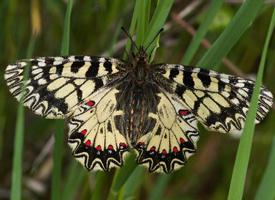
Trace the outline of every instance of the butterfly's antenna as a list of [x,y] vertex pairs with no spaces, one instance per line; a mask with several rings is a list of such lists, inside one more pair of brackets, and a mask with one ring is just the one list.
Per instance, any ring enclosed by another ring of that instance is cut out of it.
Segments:
[[127,58],[128,60],[130,57],[129,52],[126,50],[125,51]]
[[146,52],[147,50],[152,44],[155,40],[160,34],[164,29],[162,27],[158,32],[153,39],[147,46],[145,49]]
[[139,50],[131,35],[129,33],[124,27],[121,27],[121,28],[123,31],[131,41],[131,42],[137,50]]

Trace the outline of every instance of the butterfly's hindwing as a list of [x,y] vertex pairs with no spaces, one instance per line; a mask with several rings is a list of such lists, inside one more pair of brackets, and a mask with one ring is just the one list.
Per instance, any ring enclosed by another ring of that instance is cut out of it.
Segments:
[[[71,56],[67,57],[42,57],[33,59],[18,61],[16,64],[7,66],[5,73],[5,78],[10,91],[19,101],[22,97],[23,99],[24,105],[32,109],[36,114],[41,115],[47,118],[63,118],[67,115],[84,99],[96,91],[110,82],[115,75],[120,73],[123,65],[123,63],[118,60],[112,58],[81,56]],[[25,82],[23,79],[24,71],[29,69],[28,78]],[[25,83],[25,91],[24,96],[22,90]]]
[[69,137],[68,142],[72,149],[74,155],[79,162],[88,169],[109,171],[109,168],[122,166],[124,158],[128,151],[128,144],[125,138],[117,128],[115,122],[115,117],[124,115],[123,110],[117,110],[117,104],[116,95],[119,91],[115,88],[110,88],[106,89],[104,88],[93,94],[86,99],[75,111],[69,119]]
[[[212,130],[220,132],[238,133],[243,129],[254,85],[254,81],[224,74],[219,74],[213,71],[199,68],[194,68],[177,65],[163,65],[159,67],[163,70],[162,76],[170,80],[171,89],[183,100],[185,106],[192,111],[195,116],[203,125]],[[262,120],[266,115],[272,104],[272,94],[262,86],[259,99],[256,123]]]
[[149,116],[155,119],[156,123],[150,132],[148,132],[138,139],[135,147],[139,154],[137,159],[137,163],[147,166],[150,172],[162,172],[169,173],[183,166],[188,158],[196,152],[196,144],[199,138],[197,127],[197,121],[192,113],[184,107],[179,98],[166,92],[160,92],[156,94],[159,98],[159,100],[156,113],[149,113]]

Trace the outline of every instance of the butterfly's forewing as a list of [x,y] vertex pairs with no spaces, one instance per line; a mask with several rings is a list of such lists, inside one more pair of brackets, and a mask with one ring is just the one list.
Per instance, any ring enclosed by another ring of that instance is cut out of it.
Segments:
[[117,101],[116,96],[119,91],[114,86],[113,88],[101,89],[89,96],[75,111],[69,119],[69,144],[73,150],[73,154],[79,162],[89,170],[100,170],[109,171],[109,168],[121,166],[123,163],[124,158],[128,151],[128,145],[126,140],[122,133],[117,128],[115,122],[115,117],[124,115],[123,111],[117,109]]
[[[63,118],[68,115],[76,108],[78,104],[90,95],[110,82],[112,77],[121,72],[121,67],[123,64],[121,61],[111,58],[84,56],[71,56],[67,57],[42,57],[34,59],[28,59],[19,61],[12,65],[8,65],[5,72],[5,78],[10,91],[19,101],[22,98],[24,105],[32,109],[36,114],[41,115],[47,118]],[[29,69],[28,78],[25,82],[23,78],[24,70]],[[22,93],[23,84],[25,84],[25,94]]]
[[[252,95],[254,85],[254,81],[224,74],[219,74],[213,71],[197,68],[187,67],[179,65],[167,65],[159,65],[162,70],[162,76],[170,81],[171,88],[182,100],[184,104],[196,117],[201,123],[209,129],[220,132],[240,133],[244,126],[244,124],[249,107],[249,103]],[[260,122],[265,117],[272,105],[272,94],[265,87],[261,87],[261,92],[260,94],[256,119],[256,123]]]
[[[68,57],[42,57],[34,59],[18,61],[16,64],[8,66],[5,73],[5,78],[10,91],[19,101],[22,98],[24,105],[32,109],[36,114],[41,115],[47,118],[63,118],[67,117],[69,121],[69,136],[68,141],[73,150],[73,154],[88,170],[97,169],[107,171],[112,167],[117,166],[121,166],[123,162],[123,158],[128,150],[128,146],[125,138],[116,128],[114,120],[114,116],[122,115],[122,110],[116,110],[116,100],[115,96],[117,92],[115,88],[116,81],[124,77],[125,67],[123,62],[112,58],[81,56],[70,56]],[[29,77],[24,81],[23,77],[24,71],[28,69],[29,66]],[[25,83],[26,93],[22,94],[23,85]]]
[[192,113],[184,106],[179,98],[164,91],[156,94],[159,100],[156,112],[154,113],[149,113],[150,117],[154,118],[156,122],[152,130],[138,139],[136,147],[139,155],[137,159],[138,163],[147,166],[150,172],[162,172],[169,173],[181,167],[191,155],[195,153],[196,149],[196,144],[199,138],[197,127],[197,121]]

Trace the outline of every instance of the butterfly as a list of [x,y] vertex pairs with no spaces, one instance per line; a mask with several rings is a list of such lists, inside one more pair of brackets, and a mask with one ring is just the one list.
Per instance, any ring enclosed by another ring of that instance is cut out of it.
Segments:
[[[68,143],[72,150],[73,155],[87,170],[99,170],[108,171],[114,167],[121,167],[129,151],[133,148],[137,154],[137,163],[146,166],[150,172],[160,172],[169,173],[183,166],[189,157],[196,152],[199,135],[197,126],[198,122],[210,130],[225,133],[239,134],[243,129],[254,85],[254,81],[205,69],[174,64],[149,64],[148,56],[144,48],[140,47],[133,57],[132,61],[128,62],[110,57],[90,56],[41,57],[30,59],[20,60],[13,64],[7,66],[5,73],[5,79],[10,92],[18,100],[37,114],[50,119],[66,119],[68,123]],[[262,86],[259,98],[257,115],[254,123],[259,123],[267,114],[272,105],[273,99],[272,93]],[[28,77],[25,81],[23,75],[29,65]]]

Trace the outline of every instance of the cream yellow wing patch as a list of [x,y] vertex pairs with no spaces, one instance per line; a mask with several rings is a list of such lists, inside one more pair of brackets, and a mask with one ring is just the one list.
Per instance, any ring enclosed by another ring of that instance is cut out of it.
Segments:
[[[227,133],[239,133],[242,131],[248,110],[251,97],[254,85],[254,81],[224,74],[220,74],[214,71],[204,69],[188,67],[179,65],[170,65],[160,65],[159,68],[163,71],[161,76],[165,78],[164,81],[169,81],[170,89],[174,91],[182,100],[186,108],[188,108],[203,125],[209,129],[220,132]],[[266,116],[272,105],[273,99],[272,93],[262,86],[259,98],[257,114],[255,123],[259,123]]]
[[[111,58],[84,56],[71,56],[67,57],[42,57],[34,59],[22,60],[13,65],[8,65],[5,72],[5,78],[11,94],[16,97],[18,101],[21,99],[25,105],[31,109],[37,114],[47,118],[63,118],[71,113],[83,99],[87,98],[91,94],[112,81],[114,77],[120,74],[120,77],[123,77],[123,64],[121,61]],[[27,79],[23,81],[23,75],[26,70],[29,71]],[[24,87],[22,86],[25,85],[25,92],[22,91]]]
[[183,104],[179,98],[166,92],[156,94],[160,98],[156,113],[150,113],[149,116],[155,119],[156,123],[153,129],[138,139],[137,144],[135,147],[139,153],[137,160],[138,164],[146,165],[150,172],[162,172],[169,173],[183,166],[188,158],[196,152],[196,145],[199,138],[197,127],[197,121],[194,116]]
[[116,109],[117,104],[115,95],[118,93],[118,89],[112,88],[110,89],[103,89],[89,96],[73,113],[69,120],[69,137],[68,142],[72,149],[74,155],[79,162],[89,170],[100,170],[109,171],[113,167],[120,167],[123,163],[124,157],[126,156],[129,147],[125,138],[116,127],[115,122],[115,116],[121,116],[125,113],[121,110]]

